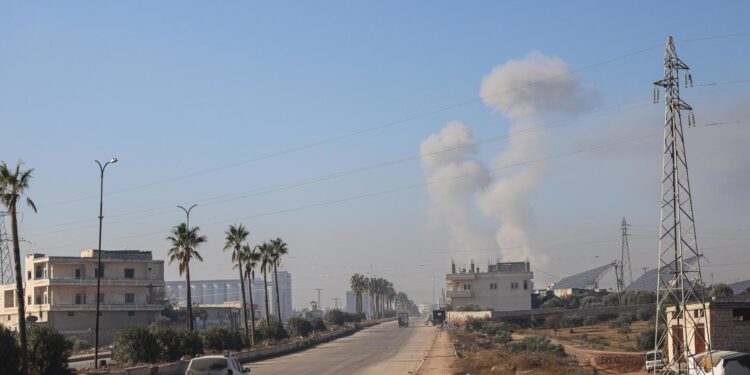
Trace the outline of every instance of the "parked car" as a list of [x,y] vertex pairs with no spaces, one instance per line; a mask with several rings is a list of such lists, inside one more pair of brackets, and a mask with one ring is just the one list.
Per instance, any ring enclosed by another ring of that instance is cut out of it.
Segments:
[[187,368],[185,374],[188,375],[238,375],[250,373],[250,368],[243,368],[238,360],[234,355],[229,354],[225,356],[215,355],[203,356],[192,359]]
[[710,374],[717,375],[746,375],[750,374],[750,354],[741,352],[717,350],[698,354],[689,358],[688,365],[688,375],[706,375]]

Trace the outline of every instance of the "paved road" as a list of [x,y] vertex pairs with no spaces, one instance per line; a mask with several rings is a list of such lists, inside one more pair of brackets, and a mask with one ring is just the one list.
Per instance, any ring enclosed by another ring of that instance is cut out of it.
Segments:
[[281,357],[248,364],[252,375],[279,374],[408,374],[415,372],[429,350],[438,331],[433,327],[423,326],[423,320],[413,318],[408,328],[399,328],[396,322],[388,322],[361,331],[351,336],[339,339],[329,343],[319,345],[305,351]]

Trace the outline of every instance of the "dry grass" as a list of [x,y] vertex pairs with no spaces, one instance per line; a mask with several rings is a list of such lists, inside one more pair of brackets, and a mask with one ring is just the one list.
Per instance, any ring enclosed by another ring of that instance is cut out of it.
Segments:
[[635,352],[635,339],[638,334],[647,328],[647,322],[641,321],[631,323],[631,331],[628,335],[617,333],[615,329],[608,326],[608,323],[600,323],[595,325],[570,328],[559,329],[556,337],[553,330],[549,329],[524,330],[518,333],[526,335],[533,334],[545,334],[562,343],[586,349],[602,350],[607,351],[614,351]]

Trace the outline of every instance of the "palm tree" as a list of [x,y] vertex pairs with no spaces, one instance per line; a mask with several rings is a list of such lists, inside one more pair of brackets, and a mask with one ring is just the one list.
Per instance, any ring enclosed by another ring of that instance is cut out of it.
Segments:
[[281,256],[288,254],[288,248],[286,243],[280,238],[276,238],[275,240],[271,240],[270,243],[273,248],[273,263],[274,279],[275,283],[277,312],[278,316],[279,323],[282,323],[282,319],[280,305],[280,300],[278,279],[277,268],[280,264]]
[[265,298],[266,322],[270,321],[269,301],[268,296],[267,278],[267,274],[271,267],[273,263],[274,256],[273,254],[274,250],[272,246],[267,241],[258,246],[258,248],[260,255],[260,268],[263,275],[264,286],[265,292]]
[[[245,334],[247,342],[251,342],[249,330],[248,328],[247,311],[243,265],[241,254],[241,249],[243,242],[245,242],[250,233],[244,226],[242,223],[238,225],[230,225],[228,229],[225,233],[226,234],[224,250],[233,249],[231,261],[239,268],[239,271],[241,288],[242,308],[242,317],[244,321]],[[254,342],[254,336],[252,340]]]
[[350,280],[350,284],[352,291],[355,295],[356,312],[358,315],[363,313],[362,293],[364,289],[364,281],[365,277],[358,273],[352,275]]
[[256,247],[251,247],[247,244],[243,244],[241,251],[241,258],[244,263],[245,275],[245,279],[248,280],[251,315],[251,337],[250,342],[254,347],[255,333],[255,314],[252,289],[252,284],[254,280],[254,270],[260,259],[260,255]]
[[170,235],[166,239],[172,242],[172,246],[168,251],[169,265],[176,260],[179,264],[179,275],[185,275],[186,279],[187,309],[187,328],[192,331],[193,329],[192,298],[191,294],[190,271],[189,264],[191,259],[195,258],[203,262],[202,256],[195,250],[199,245],[206,242],[207,238],[198,234],[200,227],[195,227],[188,229],[186,223],[181,223],[173,228]]
[[373,278],[365,277],[363,281],[363,289],[367,292],[369,299],[369,309],[368,314],[370,319],[374,319],[374,301],[373,286],[374,288]]
[[[29,187],[29,183],[32,177],[33,169],[22,171],[21,169],[23,162],[19,161],[13,171],[5,162],[1,162],[0,167],[0,203],[6,206],[11,218],[11,223],[13,250],[14,256],[16,283],[16,293],[18,316],[18,322],[21,350],[21,374],[26,375],[28,370],[27,338],[25,320],[25,311],[23,283],[21,267],[20,250],[17,216],[17,202]],[[34,202],[27,195],[26,200],[27,205],[37,212]]]

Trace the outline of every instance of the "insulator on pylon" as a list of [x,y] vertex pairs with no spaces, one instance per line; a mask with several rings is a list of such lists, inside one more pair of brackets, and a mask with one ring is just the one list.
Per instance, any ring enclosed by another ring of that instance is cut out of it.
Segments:
[[694,113],[691,109],[688,113],[688,126],[691,127],[695,127],[696,125],[696,123]]
[[691,73],[687,72],[685,74],[685,86],[686,88],[691,87],[693,87],[693,82]]
[[659,103],[659,98],[660,92],[658,88],[659,87],[654,87],[653,96],[653,102],[654,104]]

